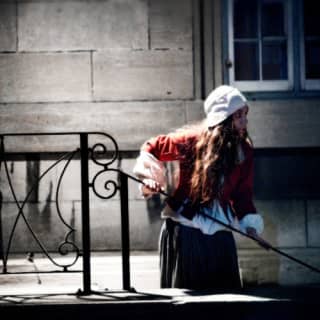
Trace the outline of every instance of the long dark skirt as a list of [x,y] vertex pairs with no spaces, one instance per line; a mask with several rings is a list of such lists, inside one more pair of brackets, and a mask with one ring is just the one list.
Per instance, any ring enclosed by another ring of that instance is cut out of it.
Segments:
[[233,234],[229,231],[219,231],[212,235],[205,235],[198,229],[185,226],[168,219],[164,223],[160,236],[160,264],[161,286],[163,288],[207,289],[241,289],[241,283],[238,264],[237,252]]

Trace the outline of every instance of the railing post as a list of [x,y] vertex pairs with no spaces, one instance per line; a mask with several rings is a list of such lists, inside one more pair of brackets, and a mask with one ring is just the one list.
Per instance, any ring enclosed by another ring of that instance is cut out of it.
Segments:
[[90,256],[91,252],[90,243],[90,218],[89,195],[89,168],[88,163],[89,159],[88,148],[88,133],[80,133],[80,144],[81,166],[81,195],[82,217],[82,236],[83,258],[83,294],[91,294],[91,279]]
[[130,279],[130,254],[129,231],[129,220],[128,197],[128,177],[124,173],[120,172],[120,194],[121,216],[121,228],[122,250],[122,267],[123,289],[126,290],[131,290]]
[[3,271],[5,272],[6,267],[4,259],[3,241],[2,226],[2,203],[3,199],[1,189],[0,191],[0,258],[3,262]]
[[[2,220],[2,208],[3,198],[1,190],[0,191],[0,259],[1,259],[3,264],[3,268],[2,272],[5,273],[7,272],[7,262],[4,255],[3,233]],[[0,172],[1,174],[2,159],[3,161],[2,156],[4,156],[4,140],[3,136],[1,136],[0,147]]]

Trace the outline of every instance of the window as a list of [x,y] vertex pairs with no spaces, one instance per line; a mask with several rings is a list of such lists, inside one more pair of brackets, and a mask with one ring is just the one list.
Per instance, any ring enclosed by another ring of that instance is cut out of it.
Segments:
[[291,13],[291,8],[287,0],[230,0],[229,23],[229,50],[230,62],[229,75],[230,83],[235,85],[240,89],[244,91],[290,90],[293,86],[292,49],[292,32],[288,23],[288,19]]
[[309,0],[304,0],[303,3],[303,32],[301,38],[301,67],[302,65],[301,80],[302,88],[308,90],[320,89],[320,21],[320,16],[319,11],[317,7],[316,2]]
[[227,74],[230,84],[234,85],[241,90],[249,92],[268,91],[285,91],[320,90],[320,15],[316,1],[307,0],[228,0],[228,53]]

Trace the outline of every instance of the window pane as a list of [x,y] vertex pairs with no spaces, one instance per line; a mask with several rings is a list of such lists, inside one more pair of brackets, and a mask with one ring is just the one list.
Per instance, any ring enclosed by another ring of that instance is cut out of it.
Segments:
[[304,0],[304,28],[305,36],[320,36],[320,12],[317,6],[317,1]]
[[258,52],[258,45],[255,43],[235,43],[235,81],[244,80],[259,80],[259,75]]
[[264,0],[262,4],[261,12],[262,18],[262,36],[285,36],[284,19],[284,9],[282,1],[268,0]]
[[258,29],[257,20],[257,1],[253,0],[234,0],[234,18],[233,22],[234,30],[234,38],[256,38]]
[[287,46],[285,42],[280,43],[264,43],[262,49],[262,66],[263,80],[273,80],[286,79],[288,78],[287,65]]
[[306,78],[309,79],[320,79],[320,40],[316,41],[306,41],[305,46],[305,50],[306,70]]
[[305,79],[320,79],[320,17],[320,13],[317,7],[316,2],[308,0],[304,0],[304,19],[305,53]]

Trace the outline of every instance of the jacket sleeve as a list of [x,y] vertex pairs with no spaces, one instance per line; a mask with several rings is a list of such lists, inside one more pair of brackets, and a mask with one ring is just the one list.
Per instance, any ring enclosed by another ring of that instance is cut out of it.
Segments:
[[255,206],[253,202],[253,185],[254,169],[253,150],[250,146],[250,148],[246,148],[245,156],[245,160],[240,164],[241,168],[240,177],[236,188],[232,195],[231,202],[232,207],[239,221],[240,227],[245,232],[247,227],[251,227],[255,228],[259,235],[261,234],[264,228],[263,220],[260,214],[258,214]]
[[232,192],[231,203],[232,207],[238,219],[240,220],[247,214],[251,213],[256,213],[257,211],[253,202],[253,150],[251,149],[246,151],[245,155],[245,159],[240,165],[240,177],[235,189],[233,193]]
[[173,161],[179,159],[179,144],[181,144],[182,137],[178,135],[169,134],[167,135],[160,135],[156,137],[150,139],[143,144],[141,150],[147,152],[151,154],[160,161]]
[[160,187],[165,187],[167,181],[166,176],[166,170],[164,164],[165,161],[170,161],[175,160],[179,157],[179,153],[177,143],[179,143],[179,139],[177,136],[170,134],[172,135],[160,135],[156,137],[152,138],[144,143],[141,148],[140,154],[136,161],[135,165],[133,169],[133,173],[141,180],[148,178],[152,179],[158,182],[162,186]]

